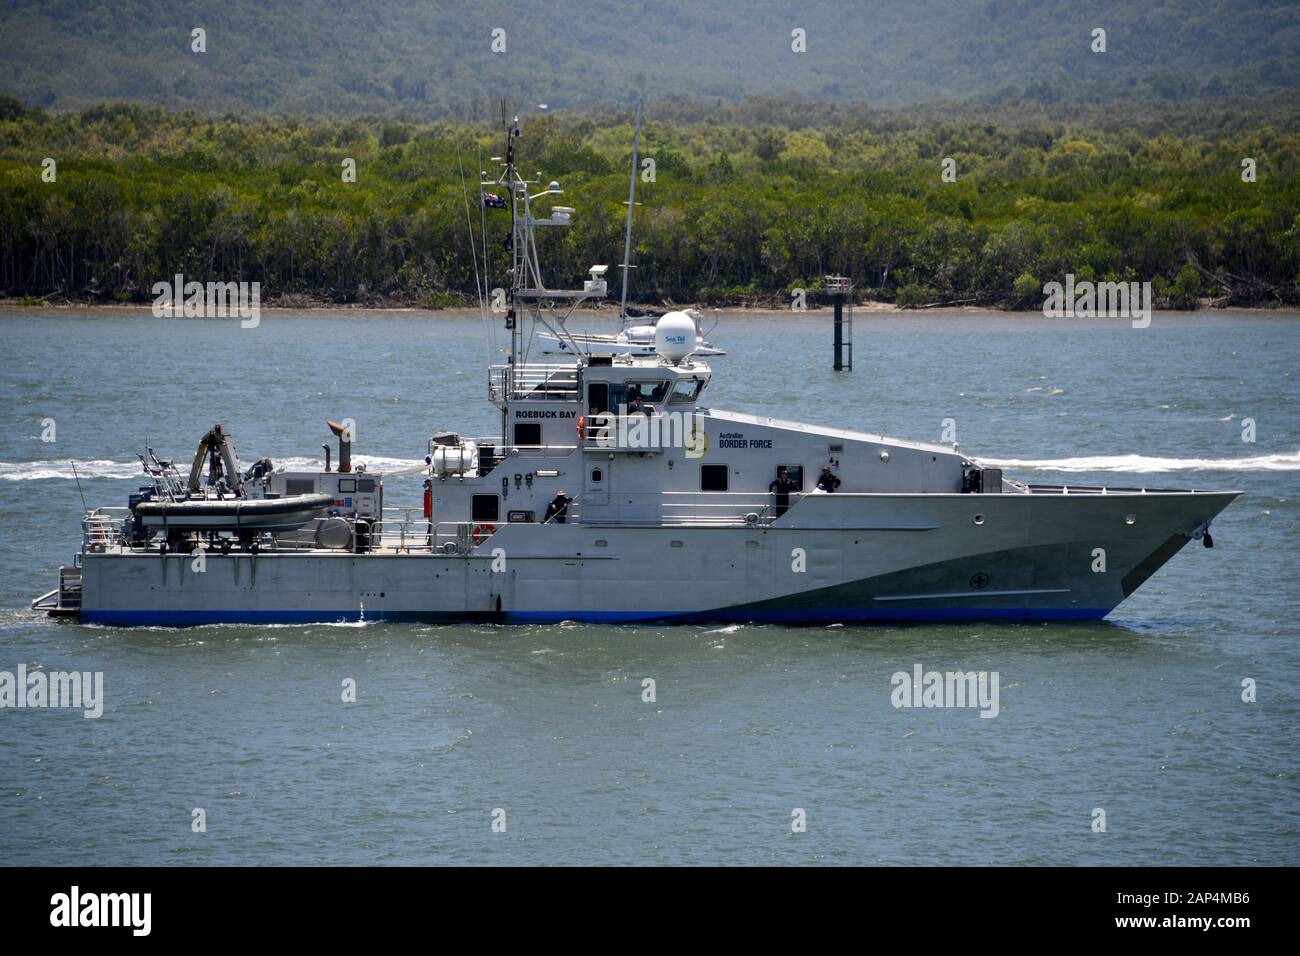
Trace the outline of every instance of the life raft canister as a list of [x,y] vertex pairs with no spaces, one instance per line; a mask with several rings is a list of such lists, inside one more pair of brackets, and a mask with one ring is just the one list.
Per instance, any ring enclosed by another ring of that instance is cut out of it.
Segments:
[[490,523],[483,523],[475,526],[472,533],[472,540],[475,545],[479,544],[488,537],[495,533],[496,529],[495,525]]

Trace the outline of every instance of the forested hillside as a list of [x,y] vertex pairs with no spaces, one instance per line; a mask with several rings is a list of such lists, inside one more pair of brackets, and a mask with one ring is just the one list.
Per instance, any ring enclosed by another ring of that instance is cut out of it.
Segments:
[[[834,271],[855,277],[862,295],[908,304],[952,302],[1030,306],[1041,302],[1041,283],[1073,272],[1077,278],[1152,280],[1163,304],[1188,306],[1203,298],[1234,304],[1300,302],[1300,101],[1285,94],[1271,99],[1202,102],[1127,111],[1074,108],[1054,115],[1037,104],[901,112],[755,100],[700,118],[691,106],[651,108],[642,153],[656,161],[656,181],[641,184],[635,234],[637,300],[720,303],[786,301],[784,293]],[[218,119],[120,104],[52,115],[0,98],[0,291],[19,296],[148,302],[152,283],[182,271],[189,280],[260,280],[264,299],[300,295],[336,302],[446,304],[470,299],[474,285],[457,151],[461,150],[473,204],[479,157],[500,151],[500,131],[486,125],[369,120]],[[576,282],[592,262],[616,263],[621,255],[631,131],[627,112],[525,117],[518,151],[525,170],[560,179],[577,211],[572,229],[547,237],[541,252],[555,275]],[[507,214],[489,210],[497,249]],[[943,158],[955,160],[956,182],[940,179]],[[1242,182],[1242,161],[1255,160],[1257,181]],[[42,180],[42,160],[58,164],[55,182]],[[356,182],[343,182],[342,162],[356,161]]]
[[[500,95],[561,110],[627,102],[638,94],[652,101],[683,99],[709,104],[768,94],[894,106],[945,99],[1108,102],[1117,98],[1171,100],[1300,88],[1300,6],[1289,0],[1161,0],[1154,2],[1051,0],[753,0],[739,5],[732,0],[371,0],[362,4],[337,0],[113,0],[10,0],[0,8],[0,91],[46,109],[82,108],[111,98],[215,113],[261,111],[327,116],[401,113],[424,119],[486,117]],[[1092,52],[1092,30],[1106,30],[1106,53]],[[205,30],[205,53],[193,52],[191,31]],[[806,53],[792,52],[795,29],[806,32]],[[504,30],[505,53],[492,52],[493,29]]]

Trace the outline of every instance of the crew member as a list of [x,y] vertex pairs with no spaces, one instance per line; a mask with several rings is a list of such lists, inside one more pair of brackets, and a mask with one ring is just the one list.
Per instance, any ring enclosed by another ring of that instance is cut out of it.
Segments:
[[789,508],[790,493],[801,491],[801,486],[789,478],[787,467],[782,466],[778,468],[777,477],[769,486],[769,491],[775,493],[775,517],[779,519]]
[[818,480],[817,487],[821,490],[829,493],[834,491],[842,484],[841,480],[834,473],[829,465],[823,467],[821,474]]
[[550,523],[553,518],[556,523],[566,523],[567,508],[571,500],[561,489],[547,507],[543,523]]

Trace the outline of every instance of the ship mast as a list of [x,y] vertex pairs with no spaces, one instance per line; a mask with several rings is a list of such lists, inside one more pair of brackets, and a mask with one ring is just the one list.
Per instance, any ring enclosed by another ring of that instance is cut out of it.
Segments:
[[[606,264],[592,265],[580,289],[548,288],[543,278],[535,230],[539,227],[570,227],[574,208],[554,204],[554,198],[564,193],[557,180],[531,194],[529,188],[542,180],[528,181],[519,172],[514,148],[521,132],[517,115],[511,123],[504,123],[508,112],[502,103],[502,118],[506,133],[506,155],[492,158],[503,165],[496,184],[483,179],[482,187],[498,185],[508,191],[508,197],[490,197],[494,208],[510,208],[512,225],[504,243],[510,265],[506,309],[506,325],[512,339],[506,364],[489,366],[488,395],[502,412],[502,446],[508,450],[514,447],[509,418],[510,403],[545,395],[575,393],[579,390],[586,357],[565,324],[583,302],[606,297]],[[574,359],[571,365],[529,363],[526,350],[539,326],[566,345]],[[533,203],[543,199],[550,207],[546,213],[536,214]],[[531,323],[527,337],[522,333],[525,317]]]
[[636,109],[630,180],[630,186],[625,237],[625,248],[622,266],[622,286],[619,319],[619,328],[621,332],[625,327],[630,265],[630,250],[633,220],[638,162],[639,137],[642,111],[642,101],[638,100]]
[[[519,189],[516,184],[516,170],[514,156],[514,138],[519,135],[517,116],[512,124],[508,122],[506,101],[501,102],[501,116],[506,139],[506,147],[504,161],[504,184],[509,193],[507,199],[511,216],[511,228],[508,234],[510,287],[507,297],[507,327],[511,334],[511,346],[508,364],[513,365],[520,361],[522,346],[522,324],[515,310],[516,293],[521,290],[526,279],[521,273],[520,267],[524,265],[517,207]],[[525,222],[528,216],[525,209]]]

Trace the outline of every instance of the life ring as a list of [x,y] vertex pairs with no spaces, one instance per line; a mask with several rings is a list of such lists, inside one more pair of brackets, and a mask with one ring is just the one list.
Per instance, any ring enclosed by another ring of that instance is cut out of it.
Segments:
[[488,537],[495,533],[496,529],[495,525],[490,523],[483,523],[475,526],[472,533],[472,540],[475,545],[479,544]]
[[578,437],[580,441],[584,441],[586,432],[585,417],[580,415],[577,420],[576,428]]

